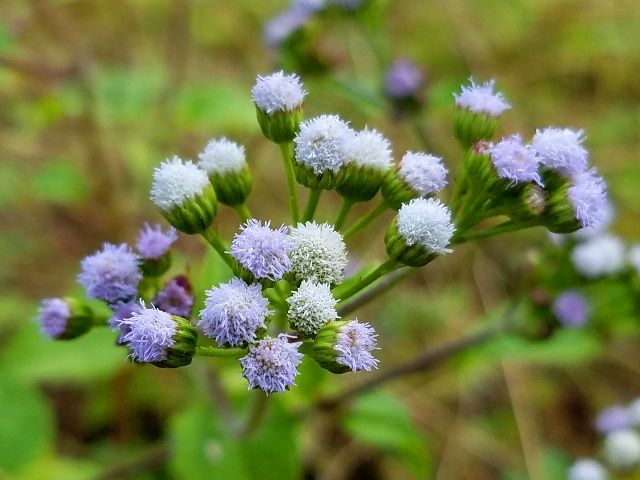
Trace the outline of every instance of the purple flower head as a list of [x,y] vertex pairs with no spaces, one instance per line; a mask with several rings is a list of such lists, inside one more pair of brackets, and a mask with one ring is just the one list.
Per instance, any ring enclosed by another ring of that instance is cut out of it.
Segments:
[[297,31],[303,28],[309,21],[313,15],[313,11],[307,8],[295,5],[284,10],[272,18],[265,24],[263,32],[263,39],[268,46],[272,48],[277,48]]
[[193,295],[191,293],[191,288],[186,277],[181,276],[173,279],[158,293],[153,303],[158,308],[168,313],[187,318],[190,316],[194,301]]
[[359,323],[356,319],[341,327],[337,335],[334,350],[339,353],[335,361],[340,364],[348,367],[353,371],[364,370],[369,371],[377,367],[378,360],[374,358],[371,352],[377,348],[377,335],[371,325],[367,323]]
[[266,337],[257,344],[251,347],[248,354],[240,359],[243,371],[243,376],[247,379],[250,389],[257,388],[267,393],[281,392],[295,384],[294,380],[298,373],[297,368],[303,356],[298,350],[302,342],[288,343],[288,335],[280,334],[277,338]]
[[578,459],[570,468],[567,473],[567,480],[605,480],[609,479],[606,469],[598,462],[592,459],[586,458]]
[[554,302],[552,308],[553,313],[557,320],[565,327],[579,327],[583,325],[587,322],[589,314],[589,304],[586,298],[578,292],[570,290],[564,292],[557,297]]
[[584,132],[581,130],[561,129],[559,128],[549,127],[542,130],[537,130],[532,140],[531,145],[536,152],[542,164],[563,174],[569,176],[586,171],[587,165],[588,151],[582,145],[584,138]]
[[164,233],[159,224],[152,226],[146,222],[138,237],[136,247],[143,259],[157,260],[165,255],[169,250],[172,245],[178,238],[176,229],[171,227]]
[[518,133],[505,138],[495,145],[489,148],[488,152],[499,177],[508,180],[513,184],[524,182],[534,182],[542,186],[542,183],[538,171],[539,160],[536,155],[535,151],[529,146],[523,144],[521,136]]
[[110,327],[115,331],[120,331],[120,336],[117,342],[121,344],[123,343],[123,337],[130,332],[130,325],[122,321],[132,316],[133,313],[142,313],[143,307],[137,300],[125,303],[121,303],[112,307],[113,314],[108,321]]
[[106,242],[100,251],[84,258],[81,263],[81,272],[76,279],[85,288],[88,297],[105,301],[112,305],[122,302],[128,302],[136,296],[138,285],[142,277],[139,267],[139,257],[125,244],[115,245]]
[[494,92],[495,80],[491,80],[481,84],[477,84],[470,77],[468,86],[462,86],[460,94],[454,94],[455,102],[456,107],[480,114],[496,117],[500,116],[503,112],[511,107],[500,92]]
[[255,219],[250,219],[241,228],[241,232],[236,234],[231,245],[231,253],[238,262],[258,279],[280,280],[291,268],[291,262],[288,255],[292,248],[292,244],[287,235],[287,228],[283,226],[275,230],[271,229],[268,221],[263,224]]
[[131,357],[135,360],[141,362],[159,362],[167,358],[167,350],[175,344],[174,336],[177,330],[176,324],[169,313],[153,308],[142,308],[141,312],[134,312],[127,318],[122,320],[122,323],[128,326],[130,330],[127,334],[122,337],[122,341],[127,344],[131,352]]
[[43,299],[39,311],[39,315],[38,319],[40,323],[42,333],[52,339],[59,338],[65,331],[71,313],[67,302],[59,298]]
[[619,405],[615,405],[601,411],[598,415],[595,421],[595,429],[601,434],[607,434],[616,431],[626,429],[631,427],[631,418],[628,411],[624,406]]
[[230,282],[208,290],[206,293],[205,308],[200,311],[200,320],[197,325],[207,337],[214,339],[218,345],[224,345],[239,346],[246,342],[254,342],[257,330],[265,325],[265,318],[273,312],[268,309],[268,300],[262,296],[262,287],[258,284],[248,284],[237,278],[233,278]]
[[395,61],[387,71],[385,78],[385,92],[391,99],[403,99],[419,95],[425,84],[425,76],[423,71],[415,64],[409,60],[405,59],[400,59]]
[[606,184],[602,178],[598,175],[596,170],[593,168],[575,175],[572,179],[572,184],[568,190],[568,197],[574,208],[576,213],[576,217],[580,222],[583,228],[596,227],[604,223],[608,220],[610,207],[608,200]]

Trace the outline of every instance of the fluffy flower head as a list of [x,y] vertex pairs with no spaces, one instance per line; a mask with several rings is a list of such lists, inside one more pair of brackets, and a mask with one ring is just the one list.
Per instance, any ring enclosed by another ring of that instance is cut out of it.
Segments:
[[573,176],[571,185],[568,190],[568,197],[574,208],[576,213],[576,217],[580,222],[583,228],[596,228],[607,221],[609,213],[610,205],[608,201],[606,185],[603,179],[597,174],[596,169],[592,169],[582,172]]
[[175,155],[171,160],[164,161],[160,166],[155,168],[153,176],[153,183],[150,195],[151,199],[156,206],[165,211],[169,211],[177,206],[181,206],[185,201],[190,200],[201,194],[204,189],[209,185],[209,180],[206,173],[190,161],[184,161]]
[[200,320],[197,325],[207,337],[214,339],[218,345],[224,345],[239,346],[246,342],[254,342],[257,330],[265,325],[265,318],[272,313],[268,308],[268,300],[262,296],[262,287],[258,284],[248,284],[238,278],[234,278],[229,282],[210,289],[206,293],[205,308],[200,311]]
[[311,280],[303,280],[298,289],[286,300],[289,304],[288,317],[292,325],[299,331],[308,336],[315,335],[321,326],[338,318],[335,308],[337,301],[331,292],[329,284],[323,284],[317,283]]
[[68,304],[63,299],[57,298],[52,298],[43,300],[39,309],[39,315],[38,319],[40,323],[42,333],[50,338],[55,339],[61,336],[65,331],[68,320],[71,314]]
[[280,112],[289,112],[298,108],[302,105],[306,92],[303,87],[299,77],[295,74],[286,75],[282,70],[267,76],[258,76],[256,82],[252,90],[252,98],[258,108],[270,115]]
[[178,237],[176,229],[171,226],[165,233],[159,224],[152,226],[146,223],[138,235],[136,247],[141,256],[145,259],[156,260],[164,256],[169,250]]
[[442,158],[428,154],[419,152],[407,152],[400,161],[398,173],[401,178],[416,192],[421,196],[426,196],[435,194],[444,189],[447,184],[447,178],[448,172],[446,167],[444,166]]
[[548,127],[542,130],[537,130],[532,140],[531,146],[537,153],[541,163],[547,167],[556,170],[565,175],[573,175],[584,171],[587,167],[588,152],[582,145],[585,137],[583,130],[575,130],[563,128]]
[[138,285],[142,277],[139,267],[139,257],[125,244],[114,245],[106,242],[100,251],[84,258],[81,263],[81,272],[76,280],[85,288],[88,297],[105,301],[112,304],[130,300],[136,295]]
[[624,244],[620,238],[611,234],[603,234],[578,245],[574,249],[571,256],[574,266],[579,273],[588,278],[596,278],[617,273],[625,266],[625,249]]
[[203,170],[210,174],[223,174],[227,172],[236,172],[241,170],[246,164],[245,147],[225,138],[211,139],[199,156],[198,166]]
[[516,134],[503,139],[498,143],[490,148],[488,152],[499,177],[509,180],[513,184],[523,182],[534,182],[541,186],[542,184],[538,171],[539,160],[534,150],[529,146],[523,144],[521,136]]
[[283,226],[277,229],[271,229],[268,221],[263,224],[255,219],[250,219],[241,228],[241,232],[235,235],[231,247],[231,253],[241,265],[259,279],[280,280],[291,267],[289,256],[292,246],[287,234],[287,228]]
[[377,348],[377,335],[371,325],[367,323],[361,323],[356,320],[354,320],[341,327],[337,334],[334,348],[338,355],[335,362],[348,367],[353,371],[365,370],[369,371],[377,367],[378,360],[374,358],[371,352]]
[[584,325],[588,318],[589,310],[589,304],[584,296],[576,291],[570,290],[564,292],[557,297],[553,303],[552,310],[558,321],[565,327],[578,327]]
[[177,277],[172,280],[159,292],[154,300],[154,305],[158,308],[168,313],[187,318],[190,316],[194,302],[194,298],[191,292],[191,287],[186,277]]
[[606,480],[609,478],[605,468],[598,462],[592,459],[578,459],[570,468],[567,473],[567,480]]
[[389,169],[393,161],[392,154],[389,141],[379,132],[374,129],[370,130],[365,128],[365,129],[357,132],[352,136],[351,140],[347,142],[345,158],[347,163],[353,163],[361,167],[367,167],[381,171],[385,171]]
[[297,368],[303,356],[298,350],[302,342],[288,343],[288,335],[280,334],[277,338],[265,337],[257,344],[251,347],[248,354],[240,359],[243,371],[243,376],[247,379],[249,389],[257,388],[267,393],[281,392],[292,386],[298,373]]
[[291,273],[301,280],[306,279],[312,279],[319,283],[336,284],[342,281],[345,268],[347,264],[347,257],[345,245],[341,234],[337,232],[331,225],[312,222],[306,222],[290,229],[289,238],[293,246],[290,256],[291,260]]
[[495,80],[491,80],[481,84],[476,84],[472,78],[469,78],[469,85],[462,86],[460,94],[454,94],[455,99],[455,103],[458,108],[470,110],[475,113],[489,115],[487,116],[497,117],[512,106],[506,102],[501,92],[494,92]]
[[299,132],[295,139],[295,156],[296,162],[305,166],[312,170],[315,175],[320,175],[325,171],[329,171],[335,174],[339,171],[346,161],[346,147],[352,140],[354,132],[338,115],[321,115],[301,123]]
[[127,325],[129,329],[128,333],[122,337],[122,341],[127,344],[131,352],[131,357],[135,360],[141,362],[158,362],[166,359],[167,355],[167,349],[171,347],[175,344],[176,324],[169,313],[153,308],[144,308],[139,312],[134,312],[127,318],[122,320],[122,324]]
[[439,200],[431,198],[427,199],[420,198],[412,200],[400,208],[397,217],[398,230],[409,247],[418,242],[426,251],[441,254],[449,253],[453,250],[447,248],[454,231],[454,227],[451,221],[451,211]]

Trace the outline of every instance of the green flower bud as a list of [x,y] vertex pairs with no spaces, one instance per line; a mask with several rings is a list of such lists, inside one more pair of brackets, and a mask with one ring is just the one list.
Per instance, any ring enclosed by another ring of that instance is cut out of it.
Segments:
[[39,315],[38,319],[41,325],[41,331],[51,339],[68,340],[78,337],[90,330],[93,325],[106,323],[106,318],[98,317],[86,302],[70,297],[66,297],[63,299],[58,298],[44,299],[39,310]]

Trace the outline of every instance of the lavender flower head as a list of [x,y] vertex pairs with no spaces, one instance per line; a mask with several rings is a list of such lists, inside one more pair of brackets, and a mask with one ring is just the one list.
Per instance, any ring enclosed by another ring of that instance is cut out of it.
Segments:
[[157,295],[153,303],[159,309],[171,314],[187,318],[190,316],[194,301],[190,286],[186,277],[178,277],[171,280]]
[[596,228],[607,221],[610,206],[608,201],[606,185],[603,179],[597,173],[594,168],[574,175],[572,179],[572,184],[568,190],[568,197],[575,210],[576,217],[580,222],[583,228]]
[[589,311],[589,303],[583,295],[576,291],[569,290],[564,292],[557,297],[554,302],[552,308],[553,313],[557,320],[565,327],[579,327],[585,324],[588,319]]
[[601,411],[598,415],[595,421],[595,429],[601,434],[607,434],[616,431],[626,429],[631,427],[631,418],[628,409],[621,405],[615,405]]
[[498,92],[494,92],[495,80],[491,80],[479,85],[474,82],[473,78],[469,78],[469,86],[462,86],[460,94],[454,94],[455,104],[458,108],[465,109],[475,113],[487,115],[493,117],[498,117],[506,110],[512,107],[506,101],[502,93]]
[[623,241],[618,237],[612,234],[606,233],[590,239],[576,246],[573,251],[571,257],[574,266],[579,273],[588,278],[596,278],[617,273],[623,269],[625,265],[625,247]]
[[592,459],[586,458],[581,459],[577,459],[567,472],[567,480],[605,480],[609,479],[606,469],[598,462]]
[[175,344],[176,324],[169,313],[153,308],[142,308],[141,312],[134,312],[127,318],[122,320],[122,324],[126,325],[130,331],[122,337],[122,341],[127,344],[131,352],[131,356],[135,361],[144,362],[159,362],[167,358],[167,350]]
[[449,253],[453,250],[447,248],[455,229],[452,223],[450,210],[439,200],[431,198],[427,199],[419,198],[402,205],[397,216],[398,231],[408,246],[420,244],[426,251],[439,254]]
[[425,79],[424,72],[412,62],[406,59],[400,59],[395,61],[387,71],[385,78],[385,92],[390,98],[399,100],[418,95],[425,84]]
[[286,300],[289,304],[288,317],[293,327],[300,332],[307,336],[315,335],[321,326],[339,318],[335,309],[337,301],[330,291],[330,286],[326,284],[317,283],[311,280],[303,280],[298,289]]
[[537,130],[531,142],[532,147],[537,153],[541,163],[546,166],[568,176],[574,175],[585,171],[587,167],[588,152],[582,145],[585,137],[583,130],[576,130],[548,127],[542,130]]
[[307,93],[303,88],[300,78],[295,74],[285,75],[283,71],[280,71],[267,76],[258,76],[256,83],[252,89],[252,98],[258,108],[270,115],[280,112],[290,112],[301,107]]
[[106,242],[100,251],[84,258],[81,263],[81,272],[76,279],[85,288],[88,297],[105,301],[110,304],[116,304],[120,302],[126,302],[136,297],[138,285],[142,277],[139,267],[139,257],[125,244],[115,245]]
[[41,327],[41,332],[48,337],[52,339],[58,338],[65,332],[71,313],[67,302],[59,298],[43,299],[39,311],[38,319]]
[[401,179],[413,190],[422,197],[424,197],[438,193],[446,187],[448,171],[444,165],[442,158],[428,154],[419,152],[407,152],[400,161],[398,173]]
[[209,174],[219,174],[223,175],[228,172],[237,172],[243,169],[246,164],[246,158],[244,146],[238,144],[225,138],[211,139],[199,156],[198,166]]
[[287,235],[287,228],[283,226],[275,230],[271,229],[269,220],[263,224],[255,219],[250,219],[241,228],[241,232],[235,235],[231,245],[231,253],[234,258],[257,279],[267,279],[275,281],[280,279],[291,269],[291,262],[289,258],[289,253],[293,247]]
[[293,246],[290,254],[291,262],[291,273],[299,280],[312,279],[319,283],[336,284],[342,281],[347,261],[346,248],[341,234],[335,231],[332,225],[324,224],[318,224],[314,222],[306,222],[290,229],[289,238]]
[[183,205],[185,201],[192,200],[203,192],[204,189],[210,184],[206,173],[190,161],[184,161],[175,155],[171,160],[167,160],[154,170],[152,188],[150,194],[151,199],[156,206],[162,210],[168,212],[174,208]]
[[167,254],[169,250],[178,237],[176,229],[171,226],[165,233],[159,224],[152,226],[146,222],[138,237],[136,247],[138,251],[143,259],[156,260]]
[[542,187],[542,183],[538,171],[539,160],[534,150],[528,145],[524,145],[520,134],[515,134],[503,139],[495,145],[489,148],[488,152],[499,177],[508,180],[513,184],[524,182],[534,182]]
[[213,339],[219,345],[239,346],[246,342],[255,342],[257,330],[265,326],[265,318],[273,312],[268,309],[268,300],[262,296],[262,287],[258,284],[248,284],[237,278],[233,278],[230,282],[210,289],[206,293],[205,308],[200,311],[200,319],[198,326],[206,336]]
[[123,336],[130,331],[129,326],[122,323],[122,321],[130,317],[134,313],[141,313],[144,307],[137,301],[130,301],[132,302],[120,303],[112,307],[112,316],[109,318],[108,323],[112,330],[120,331]]
[[298,373],[297,368],[303,356],[298,350],[302,342],[288,343],[288,335],[280,334],[277,338],[265,337],[257,344],[251,347],[248,354],[240,359],[243,371],[243,376],[247,379],[249,389],[257,388],[267,393],[281,392],[292,386]]
[[389,169],[393,161],[392,154],[389,141],[375,129],[366,129],[359,131],[352,136],[351,140],[347,143],[345,157],[347,163],[352,163],[361,167],[367,167],[379,171],[385,171]]
[[614,220],[616,215],[616,210],[612,203],[607,199],[605,203],[601,208],[601,213],[599,211],[600,221],[591,225],[588,227],[583,227],[572,234],[573,237],[579,240],[586,240],[602,234],[610,227]]
[[265,25],[263,31],[263,38],[266,44],[272,48],[277,48],[297,31],[304,27],[309,21],[313,14],[312,10],[297,5],[293,5],[270,19]]
[[315,175],[321,175],[324,171],[329,171],[335,174],[339,171],[346,161],[346,147],[352,140],[354,132],[338,115],[321,115],[301,123],[298,135],[294,138],[296,162],[312,170]]
[[340,328],[337,334],[334,349],[338,354],[335,362],[348,367],[353,371],[365,370],[369,371],[377,367],[378,360],[370,353],[377,348],[377,335],[369,323],[361,323],[354,319]]
[[617,469],[628,470],[635,468],[640,462],[640,436],[634,430],[628,429],[617,430],[608,434],[604,440],[603,453],[605,458],[610,465]]

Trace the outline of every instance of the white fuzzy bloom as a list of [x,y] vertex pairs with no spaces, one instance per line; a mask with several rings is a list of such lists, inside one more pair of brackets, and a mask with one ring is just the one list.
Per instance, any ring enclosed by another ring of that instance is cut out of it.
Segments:
[[331,225],[312,222],[306,222],[290,229],[289,238],[294,247],[289,254],[291,265],[290,272],[299,280],[312,279],[319,283],[336,284],[342,281],[347,261],[346,248],[341,234],[337,232]]
[[331,292],[329,284],[325,284],[317,283],[311,280],[303,280],[299,287],[287,300],[289,304],[288,317],[293,327],[302,333],[309,336],[316,334],[319,328],[328,323],[339,318],[335,308],[337,301]]
[[582,145],[585,138],[583,130],[574,130],[549,127],[542,130],[537,130],[532,140],[531,145],[538,155],[542,164],[548,167],[559,171],[564,174],[573,175],[587,170],[588,156],[588,151]]
[[617,273],[625,267],[625,246],[622,240],[618,237],[610,233],[606,233],[590,239],[576,246],[572,253],[572,261],[577,271],[587,278],[596,278]]
[[300,78],[295,74],[286,75],[282,70],[267,76],[258,76],[255,84],[252,90],[252,98],[259,109],[270,115],[280,112],[289,112],[299,108],[302,104],[307,93],[303,88]]
[[578,459],[570,468],[567,473],[567,480],[608,480],[608,475],[606,469],[598,462],[592,459],[586,458],[582,459]]
[[316,176],[326,171],[337,173],[345,163],[347,145],[353,140],[354,132],[338,115],[322,115],[301,123],[299,132],[295,139],[295,156],[296,162],[310,168]]
[[199,159],[198,166],[210,174],[223,174],[227,172],[239,172],[246,164],[245,150],[243,146],[224,138],[210,140],[203,151],[199,155]]
[[454,94],[455,104],[458,108],[466,109],[476,113],[484,114],[495,117],[499,116],[506,110],[511,108],[510,104],[504,99],[503,93],[498,92],[494,92],[495,80],[491,80],[479,85],[474,82],[473,78],[469,78],[470,85],[461,87],[461,92],[458,94]]
[[451,220],[451,211],[439,200],[431,198],[427,199],[420,198],[412,200],[400,208],[397,217],[398,230],[408,245],[420,244],[426,251],[441,254],[451,253],[451,249],[447,248],[454,231],[454,227]]
[[407,152],[400,161],[398,173],[401,179],[413,190],[421,196],[426,196],[435,194],[444,189],[447,184],[448,169],[444,166],[442,158],[428,154],[419,152]]
[[626,430],[618,430],[607,435],[604,441],[603,452],[608,463],[615,468],[626,470],[634,468],[640,461],[640,436],[633,430],[628,429]]
[[379,132],[374,129],[370,130],[366,128],[357,132],[346,145],[346,162],[355,164],[361,167],[366,167],[381,171],[385,171],[389,169],[393,161],[392,154],[389,141]]
[[[636,244],[631,246],[628,252],[627,258],[629,263],[636,271],[640,276],[640,244]],[[639,404],[639,414],[640,412],[640,402]],[[639,418],[640,420],[640,415]]]
[[206,173],[190,161],[184,161],[175,155],[172,159],[162,162],[160,166],[155,168],[153,176],[153,184],[150,194],[150,198],[156,206],[163,210],[168,211],[175,207],[183,204],[186,200],[190,200],[201,194],[205,188],[210,184]]

